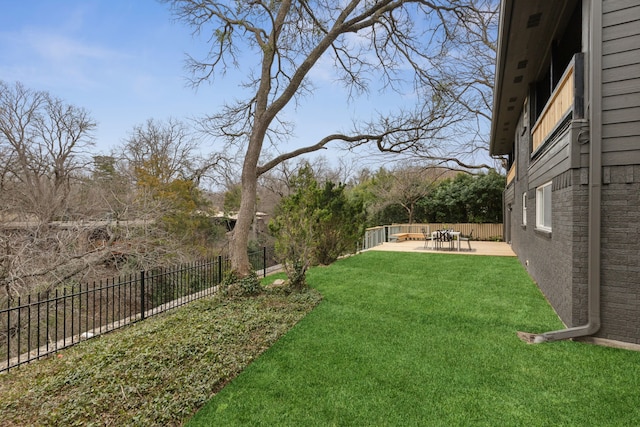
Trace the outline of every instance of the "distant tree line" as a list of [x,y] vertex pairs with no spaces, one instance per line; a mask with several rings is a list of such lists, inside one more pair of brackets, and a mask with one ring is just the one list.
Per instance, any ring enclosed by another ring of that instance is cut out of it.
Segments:
[[487,173],[472,174],[441,169],[433,166],[429,167],[409,166],[392,170],[380,169],[374,174],[367,176],[353,189],[355,197],[361,199],[367,208],[367,226],[398,223],[501,223],[503,218],[502,209],[502,194],[505,184],[505,177],[492,170]]

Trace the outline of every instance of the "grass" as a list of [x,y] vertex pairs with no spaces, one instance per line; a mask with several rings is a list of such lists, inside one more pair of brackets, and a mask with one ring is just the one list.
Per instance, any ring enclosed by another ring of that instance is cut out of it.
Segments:
[[369,252],[309,271],[309,283],[323,294],[322,302],[308,314],[320,299],[316,291],[288,296],[273,291],[255,298],[203,300],[61,352],[62,357],[43,360],[0,375],[0,425],[180,425],[199,408],[203,407],[190,421],[189,426],[232,425],[297,426],[302,425],[451,426],[637,425],[640,414],[640,353],[570,342],[529,345],[516,338],[516,331],[543,332],[563,326],[515,258],[433,254]]
[[503,426],[586,425],[636,425],[640,415],[640,353],[573,342],[562,342],[532,345],[519,341],[515,331],[542,332],[563,327],[515,258],[370,252],[309,272],[309,282],[323,294],[323,302],[217,395],[191,420],[189,426],[230,425],[288,425],[463,426],[470,425]]

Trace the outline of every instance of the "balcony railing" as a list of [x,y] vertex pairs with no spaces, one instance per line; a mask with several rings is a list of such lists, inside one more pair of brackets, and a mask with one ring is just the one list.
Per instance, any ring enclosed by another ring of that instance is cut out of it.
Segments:
[[563,74],[558,84],[547,102],[538,119],[532,129],[532,151],[535,152],[557,129],[565,120],[570,113],[574,119],[583,117],[583,99],[584,95],[583,70],[583,53],[577,53]]

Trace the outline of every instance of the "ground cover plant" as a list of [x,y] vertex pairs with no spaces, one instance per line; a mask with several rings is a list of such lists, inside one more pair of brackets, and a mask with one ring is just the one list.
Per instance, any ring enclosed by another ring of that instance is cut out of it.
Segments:
[[282,290],[275,289],[250,297],[221,297],[203,299],[120,330],[82,343],[53,357],[20,367],[0,376],[0,426],[50,425],[70,426],[75,425],[159,426],[180,425],[230,380],[288,330],[319,302],[320,296],[314,289],[287,294]]
[[563,326],[515,258],[433,254],[367,252],[323,268],[310,269],[307,281],[323,294],[323,302],[210,401],[190,422],[189,426],[230,425],[303,425],[450,426],[635,425],[640,417],[640,353],[573,342],[563,342],[529,345],[517,339],[516,331],[543,332]]

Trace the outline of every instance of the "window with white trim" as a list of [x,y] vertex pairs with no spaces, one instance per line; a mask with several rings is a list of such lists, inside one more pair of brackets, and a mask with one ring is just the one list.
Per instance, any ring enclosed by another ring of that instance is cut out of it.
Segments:
[[549,182],[537,188],[536,193],[536,228],[545,231],[552,231],[552,226],[551,218],[552,216],[552,189],[551,182]]
[[522,196],[522,225],[525,226],[527,225],[527,194],[525,191]]

